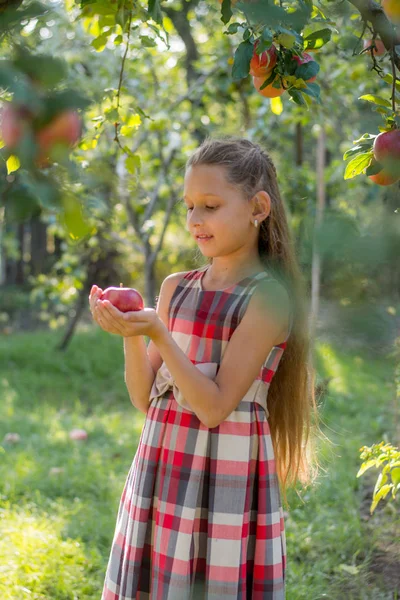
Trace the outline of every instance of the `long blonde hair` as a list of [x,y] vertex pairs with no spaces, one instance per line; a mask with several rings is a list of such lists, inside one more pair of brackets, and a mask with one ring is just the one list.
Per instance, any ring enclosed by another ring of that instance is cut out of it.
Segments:
[[[271,210],[269,216],[260,224],[258,246],[260,258],[269,273],[282,282],[288,290],[292,301],[292,329],[286,347],[268,391],[268,417],[275,454],[277,473],[285,503],[287,503],[287,489],[299,481],[304,485],[311,483],[316,477],[318,470],[315,447],[316,436],[319,432],[319,419],[314,387],[315,373],[311,363],[310,342],[308,323],[308,306],[305,283],[296,257],[285,208],[278,186],[276,169],[270,156],[261,146],[246,139],[230,136],[221,138],[206,138],[186,162],[186,169],[199,165],[217,165],[225,167],[228,182],[240,187],[245,198],[250,199],[259,191],[265,190],[271,197]],[[212,263],[212,258],[206,262]]]

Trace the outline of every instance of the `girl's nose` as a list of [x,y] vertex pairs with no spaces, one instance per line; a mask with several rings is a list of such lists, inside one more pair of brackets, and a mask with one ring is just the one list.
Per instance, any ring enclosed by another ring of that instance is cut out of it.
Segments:
[[188,221],[193,225],[199,224],[203,223],[203,219],[204,220],[200,211],[197,211],[194,209],[190,211],[190,213],[188,215]]

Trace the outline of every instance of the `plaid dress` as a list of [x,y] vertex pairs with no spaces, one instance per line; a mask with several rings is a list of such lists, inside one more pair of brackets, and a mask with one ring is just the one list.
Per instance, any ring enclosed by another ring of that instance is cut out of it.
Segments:
[[[164,362],[157,373],[151,392],[151,400],[137,450],[122,495],[104,586],[102,600],[281,600],[285,598],[286,543],[283,511],[268,420],[267,401],[268,387],[285,349],[286,341],[273,347],[253,384],[237,407],[223,423],[211,430],[202,424],[181,395]],[[176,343],[206,376],[214,379],[230,338],[243,317],[250,298],[259,281],[270,278],[264,270],[223,290],[204,291],[201,282],[205,269],[198,269],[184,274],[173,295],[169,309],[169,330]]]

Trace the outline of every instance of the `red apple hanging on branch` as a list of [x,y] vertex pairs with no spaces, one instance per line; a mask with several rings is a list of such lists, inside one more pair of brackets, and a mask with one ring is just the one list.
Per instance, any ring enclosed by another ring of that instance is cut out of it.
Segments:
[[373,158],[370,167],[375,168],[382,166],[381,170],[377,173],[367,176],[375,183],[382,186],[386,186],[391,185],[400,180],[400,129],[394,129],[390,131],[383,132],[376,137],[373,144]]
[[[317,77],[313,73],[319,68],[313,57],[309,53],[303,53],[302,57],[294,53],[291,58],[293,67],[289,67],[289,72],[281,76],[278,71],[278,52],[273,44],[270,49],[258,56],[255,51],[250,64],[250,74],[253,75],[253,84],[258,93],[268,98],[274,98],[282,96],[286,90],[291,88],[296,79],[303,79],[306,84],[313,83]],[[311,63],[317,66],[311,70],[310,77],[305,73],[299,73],[298,68]],[[271,80],[266,86],[262,87],[270,78]],[[294,68],[293,62],[297,63],[298,67]],[[275,73],[275,79],[272,78]]]
[[[368,175],[369,179],[378,185],[383,186],[388,186],[393,184],[397,182],[399,178],[392,175],[383,169],[382,169],[377,173],[372,175]],[[370,167],[377,168],[379,164],[374,158],[371,163]]]
[[50,158],[53,151],[56,147],[60,148],[64,153],[66,149],[72,149],[78,142],[82,134],[82,122],[76,110],[69,110],[61,112],[57,115],[42,129],[37,132],[36,138],[39,148],[38,164],[42,167],[50,165]]
[[72,109],[63,110],[57,114],[45,126],[38,126],[36,117],[27,106],[10,103],[6,103],[1,112],[1,137],[8,150],[18,153],[18,146],[23,140],[24,135],[28,135],[37,146],[36,155],[34,161],[39,168],[49,167],[54,151],[65,153],[74,147],[78,142],[82,134],[82,121],[77,111]]
[[384,43],[378,38],[374,39],[376,40],[370,39],[365,39],[363,42],[363,46],[364,50],[372,51],[374,56],[381,56],[385,54],[386,53],[386,49]]
[[254,46],[254,51],[253,56],[250,63],[250,75],[257,77],[264,77],[270,73],[276,65],[278,56],[276,47],[272,44],[270,48],[260,54],[257,54],[256,49],[258,45],[258,40]]

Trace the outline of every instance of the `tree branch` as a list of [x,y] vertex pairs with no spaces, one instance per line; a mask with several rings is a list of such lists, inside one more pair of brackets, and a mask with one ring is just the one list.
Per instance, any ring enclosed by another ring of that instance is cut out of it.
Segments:
[[375,33],[378,33],[386,49],[390,52],[395,65],[400,72],[400,49],[395,49],[400,43],[400,36],[397,34],[393,25],[386,15],[382,7],[378,3],[373,0],[349,0],[350,3],[356,7],[365,23],[370,22]]

